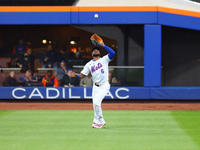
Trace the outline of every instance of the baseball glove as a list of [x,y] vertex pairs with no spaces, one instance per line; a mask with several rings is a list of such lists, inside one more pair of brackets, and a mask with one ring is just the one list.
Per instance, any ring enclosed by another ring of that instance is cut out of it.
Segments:
[[97,45],[102,46],[103,42],[102,38],[96,34],[93,34],[90,39],[92,43],[96,46]]

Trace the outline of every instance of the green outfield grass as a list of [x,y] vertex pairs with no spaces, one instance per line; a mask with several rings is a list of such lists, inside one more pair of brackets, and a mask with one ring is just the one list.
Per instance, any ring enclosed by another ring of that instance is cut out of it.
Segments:
[[91,128],[93,116],[93,111],[69,110],[64,111],[52,110],[8,110],[6,111],[0,110],[0,149],[3,150],[73,150],[77,149],[80,150],[126,150],[130,149],[141,150],[200,150],[200,111],[103,111],[105,120],[107,121],[106,129],[95,129]]

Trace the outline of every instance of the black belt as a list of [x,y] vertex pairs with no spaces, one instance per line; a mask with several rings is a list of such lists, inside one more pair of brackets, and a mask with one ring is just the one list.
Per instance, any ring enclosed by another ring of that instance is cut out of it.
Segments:
[[98,88],[101,84],[99,83],[95,83],[95,84]]

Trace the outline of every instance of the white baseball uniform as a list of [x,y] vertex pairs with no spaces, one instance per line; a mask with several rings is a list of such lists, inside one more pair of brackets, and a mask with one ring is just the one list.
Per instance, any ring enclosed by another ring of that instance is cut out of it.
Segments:
[[99,124],[105,124],[105,119],[104,121],[101,107],[101,103],[104,98],[109,91],[110,87],[110,85],[108,81],[108,63],[111,61],[107,54],[105,56],[97,60],[98,61],[93,60],[89,61],[84,67],[84,69],[80,72],[84,75],[88,75],[90,71],[93,81],[93,87],[92,96],[94,112],[94,121],[92,122]]

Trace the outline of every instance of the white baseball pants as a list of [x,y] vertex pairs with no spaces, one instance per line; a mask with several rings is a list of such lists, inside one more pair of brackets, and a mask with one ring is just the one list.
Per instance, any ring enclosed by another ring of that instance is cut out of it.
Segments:
[[99,86],[93,85],[92,99],[93,101],[94,114],[94,118],[93,122],[97,123],[98,124],[104,124],[106,123],[103,117],[102,108],[101,109],[101,104],[104,98],[107,94],[108,93],[110,88],[110,84],[107,82],[103,83],[103,84]]

